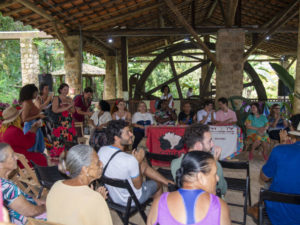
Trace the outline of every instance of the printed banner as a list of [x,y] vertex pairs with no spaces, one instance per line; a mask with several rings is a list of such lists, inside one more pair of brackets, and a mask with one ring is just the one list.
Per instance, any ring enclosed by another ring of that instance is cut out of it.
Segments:
[[[146,143],[148,148],[150,152],[158,154],[176,155],[179,157],[181,154],[186,152],[188,150],[184,147],[183,138],[186,126],[149,126],[146,131],[147,141]],[[158,166],[169,166],[169,163],[152,160],[152,164]]]

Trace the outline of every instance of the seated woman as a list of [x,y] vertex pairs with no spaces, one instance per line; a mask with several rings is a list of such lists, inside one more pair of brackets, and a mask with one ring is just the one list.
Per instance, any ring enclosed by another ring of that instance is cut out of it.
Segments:
[[96,153],[93,148],[87,145],[76,145],[69,150],[67,154],[66,160],[61,163],[71,178],[72,179],[57,181],[51,188],[46,200],[47,216],[47,220],[54,222],[67,225],[112,225],[111,215],[105,200],[107,193],[105,188],[101,187],[96,191],[92,190],[88,185],[93,181],[100,178],[102,174],[103,166]]
[[108,102],[103,100],[100,100],[98,106],[98,110],[94,112],[90,119],[90,123],[94,130],[100,130],[106,127],[107,123],[112,120],[112,118],[110,112],[110,106]]
[[178,123],[181,125],[191,125],[195,120],[196,122],[196,116],[194,112],[190,110],[193,108],[191,108],[191,104],[187,102],[185,103],[184,103],[183,107],[183,111],[180,112],[178,118]]
[[251,149],[249,153],[249,160],[253,160],[253,153],[256,148],[261,144],[262,144],[263,150],[263,156],[264,160],[267,160],[267,152],[269,145],[268,143],[270,142],[269,137],[266,131],[268,128],[268,121],[265,115],[263,115],[261,111],[260,113],[260,108],[258,103],[252,103],[251,106],[251,113],[247,118],[245,124],[245,125],[247,129],[247,142],[251,144],[252,144]]
[[[33,84],[28,84],[21,88],[19,100],[22,105],[22,110],[23,110],[21,114],[22,121],[24,122],[24,126],[23,130],[25,134],[30,130],[32,125],[39,119],[41,119],[45,118],[45,114],[41,114],[41,110],[33,103],[33,100],[35,100],[38,94],[38,90],[36,86]],[[45,149],[44,135],[43,134],[41,128],[39,128],[36,133],[35,143],[28,151],[34,152],[38,152],[43,153]]]
[[153,118],[151,114],[152,113],[147,112],[147,107],[145,103],[144,102],[140,102],[138,105],[138,112],[134,113],[133,117],[132,118],[133,131],[134,137],[134,142],[132,146],[132,149],[135,149],[138,145],[145,135],[145,127],[154,124]]
[[8,179],[10,173],[17,168],[17,159],[12,149],[9,144],[4,143],[0,143],[0,173],[1,187],[4,206],[8,209],[9,214],[11,222],[15,224],[26,224],[27,220],[27,217],[34,217],[42,219],[46,218],[45,212],[46,210],[45,205],[42,200],[35,199],[24,193],[21,189]]
[[280,135],[279,137],[280,130],[287,129],[289,125],[288,122],[283,116],[280,112],[280,105],[278,104],[274,104],[271,106],[270,113],[270,114],[268,118],[269,126],[268,133],[270,138],[274,140],[280,141]]
[[177,170],[176,177],[177,184],[179,188],[178,191],[172,192],[166,192],[161,195],[160,198],[155,199],[152,205],[148,216],[147,225],[154,225],[158,224],[163,225],[191,224],[204,225],[209,224],[214,225],[216,224],[227,225],[231,224],[229,209],[226,203],[215,195],[216,191],[216,183],[218,182],[217,169],[216,163],[213,157],[210,153],[201,151],[192,151],[185,155],[181,164],[181,168]]
[[14,152],[22,154],[26,157],[28,161],[32,160],[35,163],[42,166],[47,166],[47,160],[45,156],[41,153],[27,151],[35,144],[36,133],[38,129],[39,129],[41,125],[39,121],[36,122],[31,125],[31,129],[25,134],[23,133],[21,123],[21,116],[20,118],[21,111],[18,111],[15,107],[11,106],[3,110],[3,116],[4,120],[2,123],[0,131],[0,138],[1,142],[7,143],[13,148]]
[[155,114],[155,119],[157,123],[157,125],[175,125],[177,117],[175,111],[170,108],[169,108],[167,100],[160,100],[159,104],[158,105],[158,110]]
[[99,111],[95,111],[91,118],[89,122],[92,127],[91,135],[90,137],[89,144],[97,151],[103,146],[107,144],[106,131],[105,129],[108,122],[112,120],[112,118],[110,112],[110,107],[109,103],[103,100],[102,99],[99,103],[98,107]]
[[128,111],[126,107],[126,102],[123,100],[118,100],[120,101],[116,101],[115,105],[112,111],[112,118],[113,120],[117,120],[121,119],[126,121],[130,123],[131,123],[131,113],[129,112]]

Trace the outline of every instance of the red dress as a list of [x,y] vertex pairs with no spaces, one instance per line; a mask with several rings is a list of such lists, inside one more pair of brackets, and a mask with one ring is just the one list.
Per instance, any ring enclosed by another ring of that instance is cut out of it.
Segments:
[[41,166],[47,166],[47,160],[46,158],[43,154],[39,153],[26,151],[29,149],[35,144],[35,140],[36,134],[29,131],[24,135],[23,131],[19,128],[12,125],[7,128],[7,129],[4,133],[1,141],[6,143],[10,145],[14,151],[14,152],[22,154],[26,157],[28,161],[32,160],[35,163]]

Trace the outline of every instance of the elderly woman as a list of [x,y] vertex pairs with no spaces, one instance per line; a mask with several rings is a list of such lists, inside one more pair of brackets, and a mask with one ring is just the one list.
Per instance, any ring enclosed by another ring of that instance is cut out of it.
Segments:
[[66,160],[62,162],[63,166],[71,178],[72,179],[59,181],[54,184],[49,193],[46,200],[47,216],[48,220],[54,222],[67,225],[112,225],[112,219],[107,205],[104,198],[105,198],[107,193],[103,187],[100,188],[96,191],[92,190],[88,185],[93,181],[100,178],[102,174],[102,164],[93,148],[86,145],[76,145],[69,150],[67,154]]
[[21,112],[14,107],[10,106],[3,111],[3,117],[4,121],[2,123],[0,131],[0,139],[1,141],[9,144],[13,148],[14,152],[22,154],[26,157],[28,161],[32,160],[34,162],[39,165],[43,166],[47,166],[47,159],[42,153],[32,152],[26,151],[29,149],[35,144],[36,134],[37,130],[39,129],[41,125],[39,121],[36,122],[31,125],[31,129],[25,134],[23,132],[21,123],[22,121],[20,116]]
[[47,218],[44,213],[45,213],[45,207],[44,203],[40,200],[34,199],[28,195],[24,193],[21,189],[8,179],[10,173],[17,168],[16,158],[15,154],[10,145],[4,143],[0,143],[0,175],[2,194],[4,206],[8,209],[11,222],[15,224],[26,224],[27,220],[27,217],[35,217],[43,219]]
[[[32,102],[37,98],[38,92],[38,91],[37,87],[33,84],[28,84],[23,87],[22,88],[20,92],[19,101],[22,105],[22,110],[23,110],[21,114],[22,121],[24,122],[24,126],[23,130],[25,134],[30,130],[32,125],[39,119],[42,119],[46,116],[43,114],[41,114],[41,110]],[[39,128],[36,133],[35,144],[29,149],[27,150],[34,152],[38,152],[43,153],[45,149],[44,137],[42,132],[40,128]]]
[[209,153],[201,151],[192,151],[185,155],[181,164],[181,168],[177,170],[176,177],[177,184],[179,188],[178,191],[172,192],[166,192],[161,195],[160,198],[154,200],[147,221],[147,225],[166,225],[170,224],[175,225],[185,224],[210,225],[220,224],[221,225],[227,225],[231,224],[228,205],[221,199],[215,196],[216,190],[216,184],[218,180],[216,163],[212,155]]
[[132,146],[132,149],[135,149],[138,145],[145,135],[145,130],[146,126],[149,126],[154,124],[153,118],[151,113],[147,112],[147,107],[145,103],[146,102],[140,102],[138,105],[138,112],[134,113],[133,117],[132,118],[133,133],[135,138],[134,137],[134,142]]
[[262,144],[263,150],[263,157],[266,162],[267,158],[267,151],[269,147],[269,144],[270,140],[268,135],[266,131],[268,130],[269,124],[267,119],[265,115],[263,115],[261,111],[258,103],[252,103],[251,106],[251,113],[247,118],[245,122],[245,125],[247,129],[247,141],[251,143],[252,143],[251,149],[249,153],[249,160],[253,160],[253,153],[256,148],[261,144]]

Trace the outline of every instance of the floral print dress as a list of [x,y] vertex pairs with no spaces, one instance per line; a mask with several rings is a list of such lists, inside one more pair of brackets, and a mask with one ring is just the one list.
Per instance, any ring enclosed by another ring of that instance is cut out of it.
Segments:
[[[57,122],[53,124],[52,133],[51,138],[52,144],[48,146],[48,150],[50,151],[50,157],[59,157],[60,154],[66,149],[66,145],[69,146],[76,145],[77,143],[76,130],[74,125],[74,121],[72,119],[72,113],[68,111],[64,111],[61,113],[59,113]],[[61,100],[59,98],[59,104],[61,104]]]

